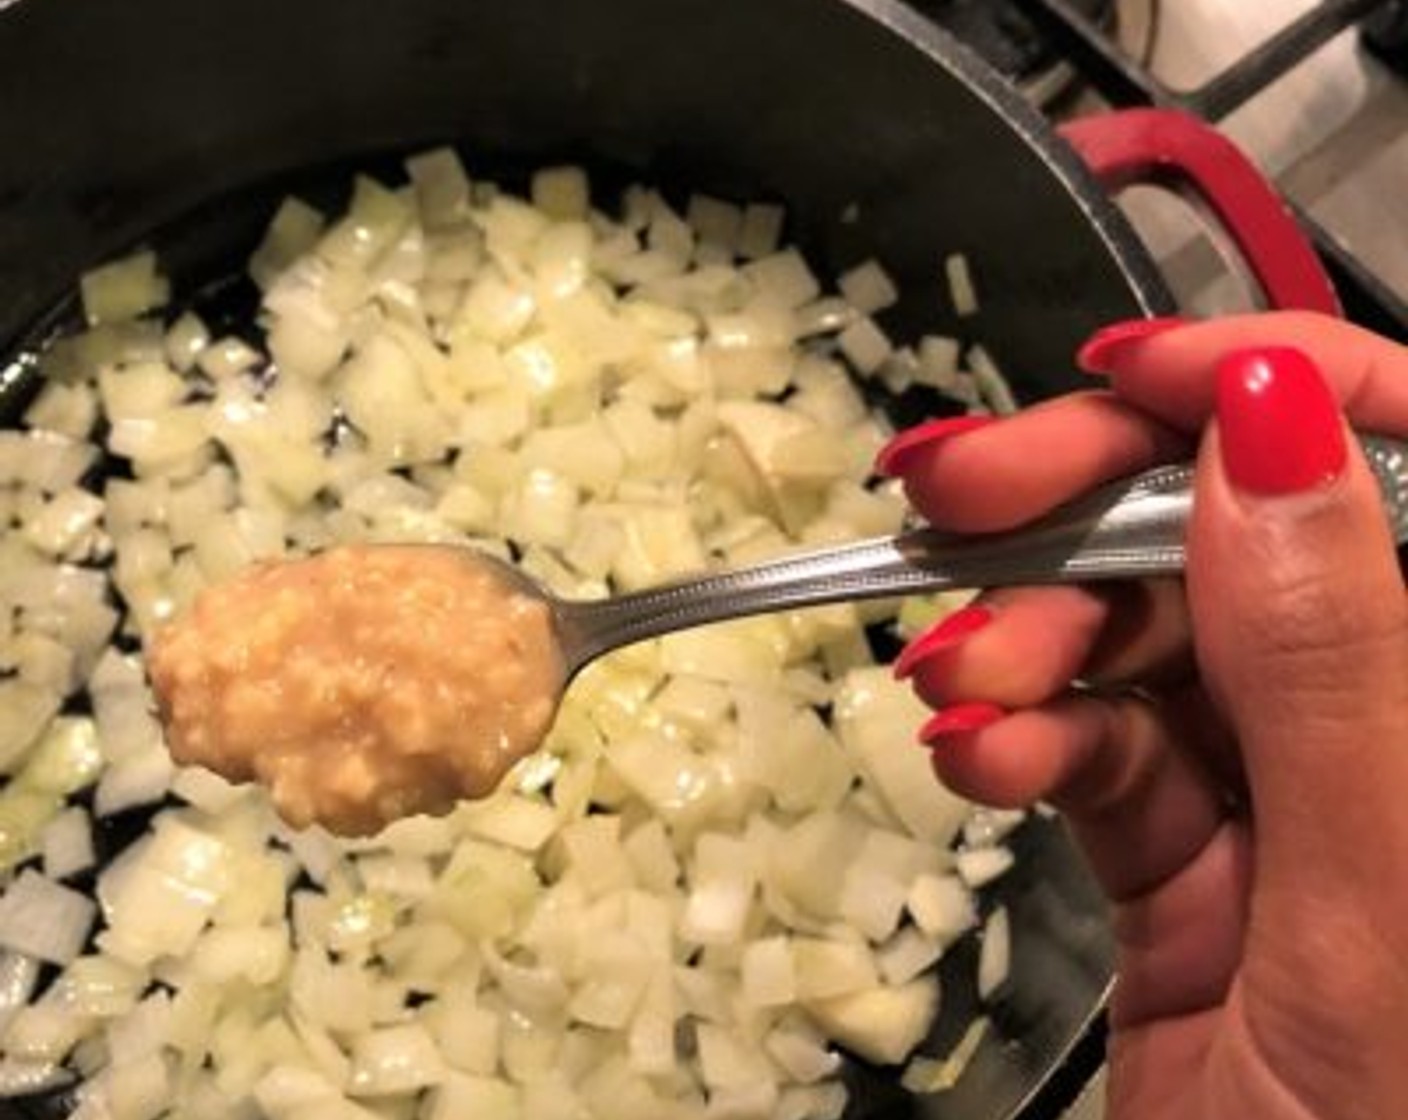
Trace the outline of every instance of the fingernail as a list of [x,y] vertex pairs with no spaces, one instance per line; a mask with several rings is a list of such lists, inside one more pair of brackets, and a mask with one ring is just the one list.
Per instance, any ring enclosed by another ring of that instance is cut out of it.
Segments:
[[936,652],[955,646],[972,634],[988,625],[992,619],[992,612],[982,606],[970,605],[954,612],[905,646],[893,665],[893,673],[896,680],[905,680],[912,676],[921,663]]
[[875,459],[874,469],[877,474],[890,478],[902,476],[912,466],[918,452],[940,442],[990,424],[994,421],[994,417],[981,415],[965,415],[928,421],[900,432],[881,448]]
[[1113,372],[1130,353],[1146,340],[1187,324],[1188,320],[1175,316],[1126,320],[1109,325],[1095,332],[1079,349],[1076,356],[1077,367],[1088,373],[1101,375]]
[[1342,420],[1335,397],[1314,363],[1303,352],[1287,347],[1270,347],[1232,352],[1222,359],[1217,370],[1216,408],[1223,459],[1228,478],[1236,488],[1255,495],[1272,496],[1301,492],[1334,480],[1344,469],[1347,452]]
[[972,733],[982,729],[1005,717],[1008,713],[999,706],[982,702],[971,702],[952,705],[939,711],[924,724],[919,733],[920,741],[930,747],[939,747],[952,736]]

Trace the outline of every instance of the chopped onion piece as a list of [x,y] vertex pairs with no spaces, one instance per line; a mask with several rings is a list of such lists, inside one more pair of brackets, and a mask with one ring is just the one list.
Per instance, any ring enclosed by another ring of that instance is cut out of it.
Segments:
[[75,807],[58,814],[44,829],[41,838],[44,874],[51,879],[63,879],[87,870],[95,864],[95,855],[88,812],[80,807]]
[[339,1087],[318,1072],[295,1066],[276,1065],[271,1067],[252,1088],[252,1095],[263,1115],[275,1120],[290,1120],[306,1113],[305,1107],[316,1103],[337,1100],[341,1095]]
[[0,1058],[0,1098],[27,1097],[48,1093],[71,1083],[75,1075],[57,1062],[44,1060],[32,1061],[10,1057]]
[[202,348],[195,362],[202,371],[217,381],[239,375],[255,368],[262,360],[260,353],[242,340],[234,337],[227,337],[212,342]]
[[972,895],[964,882],[955,875],[924,874],[916,878],[907,896],[906,905],[918,928],[925,933],[950,943],[976,924],[977,918]]
[[162,817],[154,834],[138,848],[129,849],[126,858],[112,865],[99,879],[98,895],[108,927],[99,939],[106,953],[133,964],[146,964],[162,956],[176,956],[190,950],[210,917],[216,904],[232,884],[233,866],[229,844],[170,815]]
[[623,841],[622,850],[630,862],[635,880],[643,887],[661,894],[672,893],[679,879],[680,867],[662,822],[654,818],[635,828]]
[[843,299],[832,297],[823,297],[797,309],[795,319],[796,331],[799,337],[806,338],[822,334],[830,334],[843,330],[858,319],[861,313],[850,303]]
[[98,818],[107,817],[141,805],[150,804],[163,798],[169,789],[175,768],[169,755],[164,749],[157,748],[111,763],[99,780],[94,800],[94,808]]
[[722,835],[705,833],[696,843],[692,866],[692,885],[681,920],[681,933],[687,940],[705,944],[727,944],[735,942],[741,937],[754,891],[754,876],[747,843]]
[[451,148],[439,148],[408,159],[405,165],[415,190],[423,224],[429,229],[443,228],[455,225],[467,219],[470,211],[470,182],[458,155]]
[[151,1053],[133,1061],[108,1067],[94,1086],[100,1094],[110,1115],[121,1120],[154,1120],[165,1111],[172,1094],[171,1072],[160,1054]]
[[0,1038],[8,1025],[32,997],[39,978],[39,962],[37,958],[23,953],[5,951],[0,953]]
[[190,805],[213,815],[221,814],[249,795],[252,791],[248,785],[236,785],[206,769],[194,766],[180,768],[171,779],[171,791]]
[[753,203],[744,207],[737,243],[739,256],[747,260],[759,259],[773,252],[780,240],[786,218],[785,208],[779,205],[764,203]]
[[85,383],[70,384],[57,381],[47,381],[25,413],[24,419],[29,428],[49,431],[76,441],[86,439],[93,429],[98,415],[97,398],[91,386]]
[[746,264],[741,272],[754,284],[755,300],[765,306],[777,306],[791,311],[815,299],[820,293],[820,286],[804,259],[795,249],[786,249]]
[[917,353],[918,361],[914,376],[917,383],[946,392],[950,391],[957,385],[962,347],[957,339],[940,336],[927,336],[921,340]]
[[422,1026],[412,1024],[382,1029],[360,1036],[352,1052],[352,1067],[349,1082],[349,1093],[358,1096],[380,1096],[413,1092],[440,1083],[445,1077],[443,1062],[432,1038]]
[[600,895],[627,886],[630,881],[629,864],[620,843],[620,817],[595,814],[574,822],[562,830],[561,839],[567,864],[589,895]]
[[71,487],[51,497],[36,515],[26,520],[23,532],[26,540],[40,551],[52,556],[73,558],[90,550],[92,534],[105,508],[101,499],[85,490]]
[[438,1049],[450,1066],[463,1073],[490,1075],[496,1071],[499,1059],[500,1019],[494,1011],[477,1006],[470,1001],[469,994],[461,992],[440,1003],[430,1024]]
[[169,297],[169,287],[164,277],[158,274],[156,257],[153,252],[145,251],[86,272],[79,280],[85,317],[90,325],[130,319],[164,305]]
[[359,858],[356,862],[358,873],[366,890],[395,898],[418,899],[428,897],[433,889],[434,881],[431,869],[427,861],[408,855],[385,853],[376,853]]
[[79,955],[97,912],[97,906],[82,894],[58,884],[31,870],[25,870],[0,894],[0,946],[50,963],[65,964]]
[[899,292],[890,276],[876,260],[869,260],[842,274],[837,282],[840,291],[850,305],[863,314],[872,314],[893,305],[898,299]]
[[892,1065],[904,1061],[925,1036],[938,1005],[939,993],[936,978],[927,976],[897,987],[869,987],[844,995],[811,1003],[809,1009],[821,1028],[843,1045],[871,1062]]
[[94,463],[97,453],[92,445],[49,431],[0,431],[0,484],[20,485],[50,495],[75,486]]
[[100,955],[81,957],[72,962],[57,981],[58,993],[65,1005],[78,1014],[112,1018],[126,1013],[136,1006],[148,981],[147,976],[140,971]]
[[742,995],[747,1002],[758,1007],[780,1006],[795,1003],[797,992],[793,956],[786,937],[769,937],[749,942],[743,952],[741,965]]
[[783,1091],[771,1116],[771,1120],[840,1120],[845,1111],[847,1100],[845,1086],[835,1083],[820,1085],[807,1085],[790,1088]]
[[651,219],[648,227],[646,240],[649,248],[669,259],[681,268],[692,258],[694,247],[694,232],[660,195],[652,193],[651,204]]
[[40,736],[60,707],[62,697],[56,690],[41,688],[22,679],[0,679],[0,771],[13,771]]
[[726,259],[731,257],[738,247],[743,221],[743,211],[735,205],[707,195],[697,193],[690,196],[686,206],[685,219],[694,231],[701,246],[711,246],[723,251]]
[[763,1044],[770,1057],[791,1077],[801,1083],[810,1084],[835,1074],[841,1067],[841,1056],[828,1048],[813,1028],[793,1027],[780,1027],[768,1034]]
[[162,742],[160,729],[152,715],[152,703],[143,672],[135,658],[110,648],[99,661],[89,681],[98,741],[104,756],[112,762],[147,753]]
[[991,999],[1006,982],[1010,973],[1011,953],[1010,915],[1005,907],[997,907],[984,925],[978,970],[978,994],[984,1000]]
[[873,956],[865,946],[858,943],[797,937],[791,944],[797,998],[805,1001],[824,1000],[843,995],[874,990],[877,986],[877,975]]
[[718,1089],[710,1094],[708,1107],[704,1113],[708,1120],[770,1120],[777,1107],[779,1094],[775,1081],[764,1080],[741,1086]]
[[162,469],[179,475],[187,473],[187,464],[197,464],[197,455],[208,447],[207,410],[204,405],[184,405],[169,409],[152,418],[119,420],[113,424],[108,441],[109,448],[114,454],[133,461],[134,467],[141,476]]
[[854,368],[862,375],[871,375],[879,370],[893,351],[893,345],[882,329],[871,318],[865,317],[857,320],[845,328],[837,338],[837,345]]
[[578,167],[564,166],[540,170],[534,174],[531,185],[532,201],[541,211],[558,221],[578,220],[587,217],[590,206],[589,184],[585,173]]
[[963,827],[962,836],[964,846],[970,848],[992,847],[1002,842],[1027,819],[1027,811],[1020,809],[1007,810],[978,807]]
[[951,253],[944,259],[944,268],[948,284],[950,297],[954,311],[961,317],[967,317],[975,314],[979,309],[979,303],[968,259],[963,253]]
[[448,1077],[430,1096],[425,1120],[463,1120],[467,1117],[473,1117],[477,1120],[521,1120],[525,1115],[522,1109],[520,1088],[509,1081],[494,1077],[484,1077],[455,1074]]
[[976,1053],[991,1025],[987,1018],[981,1017],[973,1021],[948,1056],[938,1061],[923,1057],[916,1057],[906,1067],[901,1078],[901,1084],[907,1091],[917,1094],[927,1094],[945,1091],[955,1086]]
[[520,260],[551,222],[550,218],[521,199],[501,194],[489,201],[483,213],[476,218],[484,231],[490,254],[505,260]]
[[961,827],[970,807],[933,780],[928,760],[921,752],[896,750],[896,744],[907,742],[925,709],[885,668],[862,668],[847,673],[836,698],[835,719],[839,737],[883,798],[911,834],[939,845],[947,845]]
[[711,1090],[742,1089],[762,1083],[772,1084],[772,1078],[768,1060],[765,1054],[731,1032],[707,1023],[699,1023],[695,1032],[698,1055],[705,1085]]
[[521,851],[535,851],[541,848],[558,829],[559,823],[556,813],[546,804],[526,797],[511,795],[502,795],[491,799],[466,805],[459,810],[460,817],[469,833]]
[[976,848],[962,850],[956,854],[954,862],[958,874],[969,888],[976,889],[996,880],[1014,865],[1015,858],[1009,848]]
[[989,352],[979,344],[969,348],[967,359],[982,398],[991,410],[999,416],[1017,412],[1019,405],[1009,385]]
[[165,337],[165,348],[167,359],[173,368],[182,373],[187,373],[194,369],[201,354],[211,341],[209,330],[201,319],[194,313],[189,311],[182,314],[168,330]]
[[324,226],[324,218],[318,211],[297,198],[289,197],[283,200],[266,233],[263,241],[250,260],[249,273],[262,290],[267,291],[283,271],[303,254],[314,246]]
[[915,928],[905,928],[876,952],[876,959],[880,974],[886,983],[892,985],[901,985],[921,975],[937,962],[943,954],[945,943],[938,938],[926,935]]
[[317,254],[336,268],[368,267],[374,265],[397,243],[411,219],[411,209],[406,199],[366,175],[358,175],[354,181],[353,196],[346,215],[322,235],[317,244]]

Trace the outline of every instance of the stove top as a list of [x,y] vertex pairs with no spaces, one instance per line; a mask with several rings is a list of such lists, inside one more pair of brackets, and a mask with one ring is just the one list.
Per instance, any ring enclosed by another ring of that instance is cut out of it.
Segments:
[[[1244,148],[1335,245],[1376,278],[1400,301],[1408,300],[1408,214],[1397,201],[1408,178],[1408,79],[1371,50],[1363,36],[1352,29],[1339,34],[1215,122]],[[1198,87],[1294,22],[1324,7],[1313,0],[1264,0],[1257,4],[1234,5],[1217,0],[1186,0],[1164,7],[1159,47],[1150,63],[1153,74],[1174,91]],[[1205,238],[1164,236],[1160,247],[1173,288],[1193,310],[1218,311],[1237,295],[1228,289],[1225,269]],[[1379,5],[1387,27],[1389,6]],[[1402,53],[1389,56],[1401,64]]]
[[[1018,0],[911,0],[913,6],[975,50],[997,71],[1018,86],[1039,106],[1052,107],[1079,83],[1077,72],[1065,57],[1058,43],[1028,12]],[[1074,0],[1073,8],[1094,26],[1118,36],[1122,30],[1117,14],[1118,0]],[[1143,46],[1135,48],[1135,56],[1145,58]]]
[[[1349,315],[1379,330],[1408,340],[1408,212],[1396,202],[1408,177],[1408,5],[1401,0],[1263,0],[1256,4],[1231,4],[1221,0],[1190,0],[1157,4],[1147,66],[1066,0],[1024,0],[1023,7],[1087,80],[1087,88],[1062,110],[1079,113],[1138,104],[1170,104],[1194,111],[1237,141],[1297,208],[1337,284]],[[1121,201],[1160,260],[1173,291],[1188,312],[1204,314],[1245,308],[1254,303],[1253,294],[1196,217],[1157,192],[1136,189]],[[1121,2],[1117,22],[1135,5]]]
[[[913,6],[963,39],[1055,119],[1139,104],[1176,105],[1200,115],[1236,140],[1297,208],[1340,291],[1349,316],[1408,341],[1408,209],[1396,204],[1408,174],[1408,3],[1403,0],[1264,0],[1254,5],[1215,0],[910,0]],[[1207,314],[1255,307],[1257,294],[1195,211],[1161,191],[1135,187],[1120,201],[1153,250],[1177,298],[1188,313]]]

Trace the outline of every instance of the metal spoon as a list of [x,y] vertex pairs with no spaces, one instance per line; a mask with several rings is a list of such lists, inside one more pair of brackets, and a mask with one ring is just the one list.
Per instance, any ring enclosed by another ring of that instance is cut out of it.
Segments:
[[[561,600],[515,568],[484,555],[514,588],[546,602],[553,612],[566,683],[588,663],[613,649],[674,631],[744,616],[815,605],[961,588],[1099,581],[1176,574],[1185,566],[1184,540],[1192,498],[1192,464],[1160,467],[1107,485],[1017,531],[979,536],[957,536],[927,529],[789,556],[746,568],[716,572],[597,601]],[[1408,442],[1369,435],[1360,442],[1379,483],[1394,539],[1408,543]]]
[[[432,580],[474,576],[466,585],[454,631],[472,644],[479,625],[489,657],[519,656],[523,673],[500,674],[482,658],[475,672],[487,681],[505,679],[477,697],[472,732],[467,735],[463,709],[450,701],[448,711],[432,712],[415,740],[420,755],[444,754],[446,766],[424,770],[427,782],[398,784],[388,802],[376,780],[363,783],[370,792],[363,804],[340,793],[320,808],[325,825],[361,835],[405,812],[445,806],[447,791],[441,786],[442,770],[459,784],[449,793],[477,797],[497,783],[509,767],[538,746],[570,679],[593,659],[620,646],[683,628],[774,610],[955,588],[1141,577],[1182,571],[1194,469],[1188,465],[1161,467],[1100,489],[1015,532],[961,538],[929,529],[786,557],[747,568],[713,573],[600,601],[560,600],[520,570],[486,554],[465,549],[448,554],[449,567],[430,568]],[[204,763],[240,781],[249,776],[242,764],[270,746],[262,721],[226,720],[215,724],[232,677],[199,671],[203,646],[211,637],[193,612],[192,629],[166,631],[168,644],[150,651],[149,665],[169,740],[181,761]],[[1408,541],[1408,443],[1372,437],[1361,441],[1378,480],[1395,540]],[[269,568],[255,569],[252,587],[239,581],[204,593],[214,596],[207,618],[263,619],[261,595],[269,595]],[[395,758],[403,750],[384,717],[359,716],[357,772],[377,776],[380,755]],[[324,556],[291,563],[308,565],[299,594],[313,596],[304,606],[318,609],[319,575],[340,587]],[[314,727],[307,735],[295,733],[290,741],[319,745],[319,710],[314,704],[307,715],[292,703],[287,713],[297,733],[300,718]],[[355,662],[360,656],[357,635],[378,627],[352,626],[345,655]],[[263,667],[263,687],[277,689],[280,663]],[[402,602],[393,596],[368,616],[389,618]],[[375,641],[367,652],[376,664],[387,660],[387,647]],[[448,561],[438,545],[399,546],[434,551],[443,566]],[[222,631],[216,641],[223,648],[242,638]],[[297,800],[297,818],[306,824],[307,797]],[[413,614],[395,636],[415,635]],[[279,783],[272,784],[276,806],[281,804]]]

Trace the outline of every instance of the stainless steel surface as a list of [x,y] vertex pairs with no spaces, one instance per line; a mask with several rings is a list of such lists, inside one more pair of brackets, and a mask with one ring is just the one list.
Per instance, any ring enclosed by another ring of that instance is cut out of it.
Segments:
[[[1342,34],[1219,124],[1281,187],[1402,296],[1408,297],[1408,210],[1397,203],[1408,177],[1408,83],[1364,51],[1353,32]],[[1218,0],[1180,0],[1163,4],[1151,71],[1168,85],[1181,90],[1198,86],[1310,7],[1316,0],[1263,0],[1251,5]],[[1182,305],[1194,313],[1210,313],[1249,306],[1253,297],[1240,277],[1229,274],[1223,249],[1187,208],[1156,191],[1131,191],[1122,203],[1156,253]]]
[[[1157,468],[1103,487],[1030,526],[1007,533],[959,537],[929,529],[788,556],[746,568],[722,571],[628,594],[595,601],[563,601],[538,588],[555,613],[568,679],[592,660],[613,649],[673,631],[754,614],[850,600],[890,597],[949,589],[1112,580],[1181,572],[1187,519],[1192,504],[1192,465],[1181,464]],[[1366,436],[1361,443],[1379,482],[1396,540],[1408,540],[1408,442]]]
[[1009,533],[960,537],[927,529],[789,556],[746,568],[722,571],[625,595],[594,601],[553,601],[560,618],[564,658],[571,672],[611,649],[664,633],[748,615],[849,600],[891,597],[951,589],[1130,578],[1174,572],[1182,569],[1184,532],[1191,503],[1191,466],[1176,465],[1154,469],[1102,488],[1033,525]]

